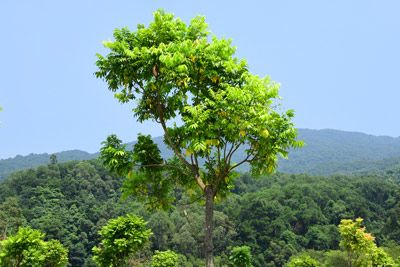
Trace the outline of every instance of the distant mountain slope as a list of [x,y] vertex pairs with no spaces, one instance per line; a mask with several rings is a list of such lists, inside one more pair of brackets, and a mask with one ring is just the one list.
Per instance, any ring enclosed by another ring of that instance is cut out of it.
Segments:
[[[0,160],[0,180],[4,178],[9,174],[15,171],[25,169],[36,167],[42,165],[48,164],[50,161],[50,154],[46,153],[41,154],[30,154],[26,156],[17,155],[17,157]],[[71,150],[55,153],[57,157],[58,162],[65,162],[73,160],[85,160],[95,158],[97,154],[91,154],[87,152],[79,150]]]
[[283,172],[294,173],[306,173],[323,175],[327,175],[335,173],[348,173],[374,170],[385,167],[389,167],[390,165],[400,163],[400,137],[396,138],[384,136],[375,136],[362,133],[325,129],[320,130],[299,129],[299,139],[304,140],[306,144],[302,149],[292,151],[289,155],[289,160],[281,160],[279,170]]
[[[388,169],[392,166],[400,164],[400,138],[396,138],[384,136],[376,136],[360,133],[326,129],[320,130],[299,129],[299,139],[303,140],[306,144],[303,148],[290,152],[288,160],[280,160],[279,165],[279,171],[290,173],[305,173],[323,175],[329,175],[335,173],[354,173],[367,172]],[[46,154],[31,154],[27,156],[18,156],[10,159],[0,160],[0,180],[12,172],[20,169],[24,169],[34,167],[48,163],[50,155]],[[63,162],[71,160],[83,160],[95,158],[98,154],[92,154],[78,150],[73,150],[56,153],[59,162]],[[158,144],[162,154],[166,158],[171,157],[172,153],[163,142],[163,137],[157,137],[153,139]],[[233,160],[240,161],[240,151],[238,151],[239,155]],[[245,171],[249,168],[245,166],[240,171]],[[130,142],[127,147],[132,146],[135,142]]]

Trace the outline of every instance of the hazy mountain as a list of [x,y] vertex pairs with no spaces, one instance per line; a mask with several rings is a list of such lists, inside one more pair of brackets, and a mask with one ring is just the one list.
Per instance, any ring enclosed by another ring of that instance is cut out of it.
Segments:
[[[0,180],[4,178],[9,174],[17,170],[27,169],[50,163],[50,154],[46,153],[38,154],[33,154],[33,153],[26,156],[17,155],[16,157],[12,158],[4,159],[0,160]],[[58,162],[65,162],[73,160],[83,160],[95,158],[97,154],[91,154],[87,152],[79,150],[71,150],[55,153],[57,157]]]
[[[384,136],[375,136],[362,133],[325,129],[320,130],[299,129],[299,139],[303,140],[306,144],[303,148],[292,151],[289,156],[289,160],[280,160],[279,165],[279,171],[291,173],[306,173],[323,175],[327,175],[335,173],[347,173],[372,171],[391,168],[391,166],[400,164],[400,138],[396,138]],[[16,170],[30,168],[49,163],[50,154],[33,154],[0,160],[0,179],[4,178],[8,174]],[[56,153],[59,162],[63,162],[71,160],[80,160],[91,159],[97,157],[98,153],[92,154],[78,150],[73,150]],[[170,157],[172,154],[163,142],[163,137],[157,137],[153,139],[158,145],[164,157]],[[234,160],[240,161],[240,152]],[[240,171],[245,171],[248,169],[245,165]],[[134,142],[128,144],[128,146],[133,146]]]
[[281,160],[279,170],[283,172],[296,173],[305,173],[326,175],[336,173],[345,173],[374,170],[381,168],[385,168],[395,164],[400,163],[400,137],[395,138],[386,136],[375,136],[362,133],[325,129],[320,130],[299,129],[299,139],[304,140],[305,146],[301,149],[292,151],[289,156],[289,160]]

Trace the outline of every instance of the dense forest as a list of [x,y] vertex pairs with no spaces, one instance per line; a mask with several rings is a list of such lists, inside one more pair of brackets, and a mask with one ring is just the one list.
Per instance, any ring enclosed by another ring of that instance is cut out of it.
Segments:
[[95,77],[103,80],[118,102],[129,106],[138,123],[152,122],[162,133],[163,137],[153,138],[149,135],[138,134],[137,141],[126,144],[114,134],[107,136],[98,153],[91,154],[79,150],[20,157],[0,161],[0,267],[130,266],[159,267],[195,266],[220,267],[281,267],[323,266],[350,267],[400,266],[400,139],[331,130],[298,130],[294,123],[295,111],[282,106],[279,90],[280,84],[269,77],[252,73],[246,60],[238,57],[237,49],[230,39],[214,37],[202,15],[192,18],[188,24],[173,14],[158,8],[153,14],[154,20],[147,25],[139,24],[133,32],[127,27],[114,29],[112,41],[104,41],[104,54],[97,54]]
[[[250,247],[253,266],[284,266],[291,257],[305,252],[317,259],[326,259],[326,251],[338,250],[340,237],[337,227],[341,219],[362,217],[367,230],[376,238],[377,245],[385,248],[394,259],[400,255],[399,201],[400,184],[400,168],[394,167],[372,175],[349,176],[337,175],[327,177],[278,173],[273,175],[253,179],[250,174],[242,174],[235,180],[235,186],[227,198],[219,199],[216,205],[215,220],[215,236],[216,266],[227,266],[231,247],[245,245]],[[98,231],[111,219],[125,214],[132,213],[143,217],[154,234],[149,244],[137,257],[147,259],[157,250],[164,251],[170,249],[180,254],[180,266],[203,266],[202,244],[203,208],[177,190],[178,200],[169,211],[148,212],[141,203],[133,198],[121,200],[121,191],[122,179],[109,174],[97,160],[50,164],[14,173],[0,184],[0,232],[4,234],[2,238],[15,234],[18,226],[30,226],[46,234],[46,240],[57,239],[69,250],[68,259],[70,266],[95,266],[92,257],[92,248],[100,243]]]

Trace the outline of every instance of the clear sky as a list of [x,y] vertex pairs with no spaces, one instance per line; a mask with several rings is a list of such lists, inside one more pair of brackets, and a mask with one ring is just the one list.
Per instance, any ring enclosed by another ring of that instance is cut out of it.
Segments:
[[70,0],[66,1],[42,0],[0,0],[0,105],[4,110],[0,114],[0,159],[32,153],[53,152],[71,149],[80,149],[95,153],[108,134],[116,133],[125,141],[134,140],[138,132],[161,135],[161,131],[153,124],[138,125],[133,117],[129,106],[120,105],[106,88],[106,84],[94,77],[96,53],[105,53],[101,41],[112,38],[113,28],[128,26],[132,30],[139,23],[147,24],[152,18],[152,11],[163,8],[188,22],[194,16],[200,14],[205,16],[212,32],[219,37],[231,38],[238,49],[237,56],[246,58],[253,72],[263,76],[270,75],[272,79],[281,83],[281,92],[284,107],[296,109],[296,125],[301,128],[321,129],[328,128],[363,132],[376,135],[400,136],[400,130],[400,0],[335,0],[291,0],[268,1],[188,0],[139,1],[127,0]]

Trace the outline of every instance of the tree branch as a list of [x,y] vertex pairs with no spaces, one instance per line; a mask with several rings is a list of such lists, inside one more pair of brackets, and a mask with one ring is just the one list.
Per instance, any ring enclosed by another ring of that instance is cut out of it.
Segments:
[[164,131],[165,136],[166,140],[171,148],[172,148],[175,154],[183,164],[187,166],[192,172],[199,187],[204,191],[205,187],[205,185],[199,174],[198,167],[197,157],[195,156],[196,165],[194,166],[188,162],[177,147],[176,147],[168,133],[168,131],[164,117],[163,110],[160,103],[159,98],[157,104],[157,109],[160,121],[161,124]]
[[241,145],[240,143],[235,146],[233,143],[232,146],[227,156],[228,159],[227,164],[229,167],[231,160],[231,159],[233,155],[237,150],[240,146]]
[[237,167],[245,163],[246,162],[250,162],[249,159],[251,155],[252,154],[248,154],[247,157],[238,163],[230,167],[228,171],[229,172],[236,168]]

